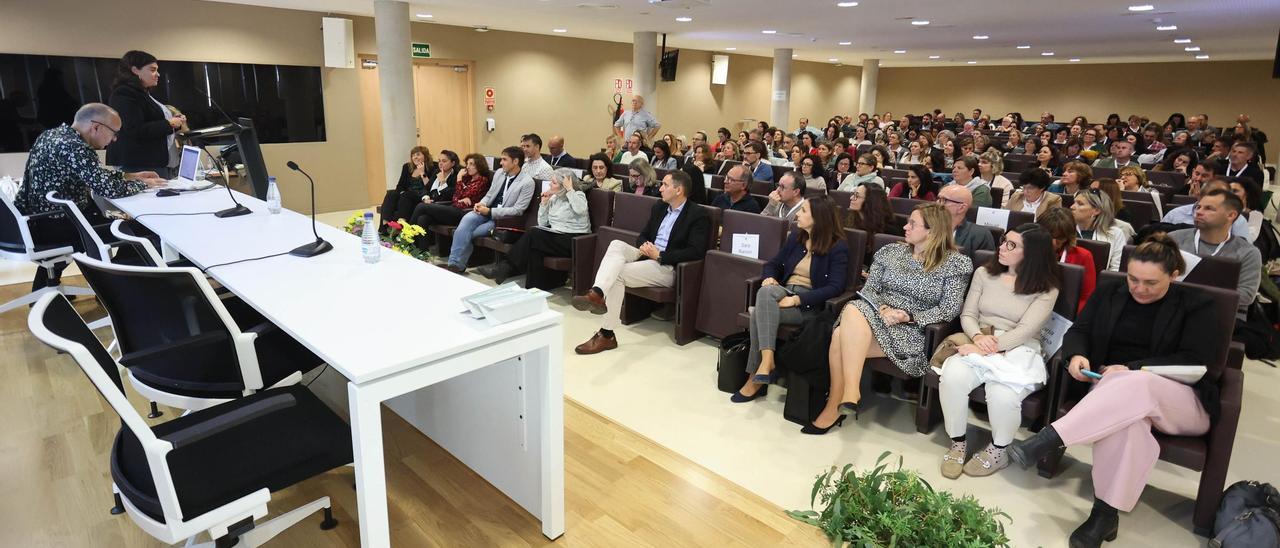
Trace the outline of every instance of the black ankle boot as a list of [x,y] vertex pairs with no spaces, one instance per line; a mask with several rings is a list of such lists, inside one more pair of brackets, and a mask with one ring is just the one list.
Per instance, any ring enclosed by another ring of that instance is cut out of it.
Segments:
[[1029,439],[1015,442],[1009,446],[1009,454],[1012,460],[1020,465],[1025,469],[1029,468],[1050,452],[1064,447],[1063,442],[1051,425],[1046,427]]
[[1087,520],[1083,523],[1070,535],[1069,542],[1070,548],[1098,548],[1105,542],[1115,541],[1118,534],[1118,511],[1101,500],[1095,499],[1094,505]]

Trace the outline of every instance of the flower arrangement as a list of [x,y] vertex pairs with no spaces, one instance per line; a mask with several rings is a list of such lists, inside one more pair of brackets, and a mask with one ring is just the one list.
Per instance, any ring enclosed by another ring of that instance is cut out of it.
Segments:
[[[417,247],[415,243],[417,238],[426,234],[426,229],[420,226],[408,222],[403,219],[387,223],[388,232],[379,234],[380,243],[383,247],[423,261],[428,261],[433,257],[430,253]],[[363,213],[358,213],[349,218],[344,228],[348,232],[357,236],[362,236],[364,225]]]

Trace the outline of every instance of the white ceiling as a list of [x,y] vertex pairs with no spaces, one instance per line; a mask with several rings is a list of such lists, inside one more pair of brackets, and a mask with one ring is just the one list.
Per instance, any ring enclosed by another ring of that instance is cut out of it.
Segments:
[[[800,60],[860,65],[865,58],[880,58],[882,66],[988,65],[1035,64],[1096,63],[1194,61],[1197,54],[1209,55],[1211,60],[1271,59],[1274,55],[1280,20],[1280,0],[860,0],[857,7],[837,7],[837,0],[438,0],[430,2],[411,2],[411,14],[431,14],[432,18],[415,21],[470,27],[480,25],[495,29],[631,43],[633,31],[667,32],[667,47],[721,51],[733,47],[738,54],[770,56],[775,48],[792,48]],[[373,0],[214,0],[235,3],[342,14],[373,16]],[[1128,5],[1152,4],[1152,11],[1129,12]],[[1177,25],[1178,30],[1158,31],[1157,25]],[[911,19],[931,21],[927,26],[911,26]],[[1174,38],[1191,38],[1191,44],[1174,44]],[[1197,53],[1183,51],[1192,45],[1202,48]],[[693,18],[692,22],[676,22],[682,16]],[[990,36],[984,40],[974,39],[975,34]]]

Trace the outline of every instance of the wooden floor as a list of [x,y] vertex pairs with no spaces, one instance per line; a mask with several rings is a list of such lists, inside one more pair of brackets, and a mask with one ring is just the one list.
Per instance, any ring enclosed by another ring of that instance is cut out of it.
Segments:
[[[785,546],[817,546],[829,544],[818,530],[787,518],[779,507],[569,400],[565,406],[566,534],[553,544],[542,536],[539,522],[393,413],[384,413],[390,518],[394,546]],[[0,445],[0,546],[160,546],[124,516],[110,516],[111,496],[107,456],[119,423],[68,355],[59,355],[28,334],[25,311],[12,311],[0,317],[0,413],[5,425]],[[275,494],[270,509],[275,515],[323,495],[331,496],[340,525],[335,531],[320,531],[318,515],[285,532],[271,545],[286,547],[359,546],[352,470],[344,467]],[[76,307],[89,319],[103,315],[92,299],[80,298]],[[26,287],[0,286],[0,303],[20,295]],[[66,283],[83,286],[82,279],[67,278]],[[146,403],[130,393],[138,410]],[[170,409],[159,421],[176,416]]]

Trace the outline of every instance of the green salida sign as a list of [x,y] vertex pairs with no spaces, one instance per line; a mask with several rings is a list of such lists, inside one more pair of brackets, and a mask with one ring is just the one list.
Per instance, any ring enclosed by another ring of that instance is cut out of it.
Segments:
[[430,43],[411,43],[411,55],[415,58],[431,58]]

